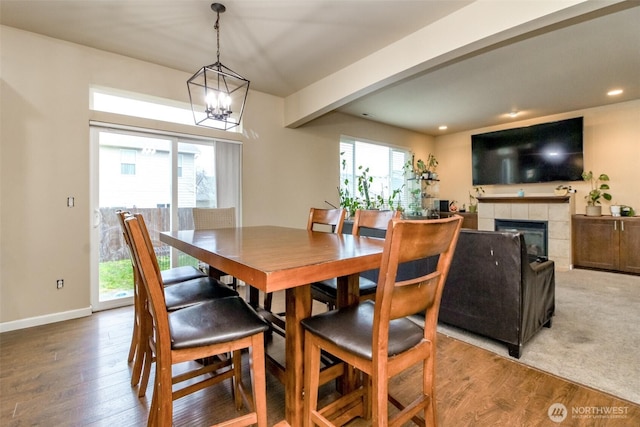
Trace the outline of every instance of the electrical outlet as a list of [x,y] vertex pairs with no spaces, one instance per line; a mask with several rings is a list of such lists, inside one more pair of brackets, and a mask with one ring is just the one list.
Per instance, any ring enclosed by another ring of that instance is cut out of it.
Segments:
[[58,279],[56,283],[57,287],[57,289],[62,289],[64,285],[64,279]]

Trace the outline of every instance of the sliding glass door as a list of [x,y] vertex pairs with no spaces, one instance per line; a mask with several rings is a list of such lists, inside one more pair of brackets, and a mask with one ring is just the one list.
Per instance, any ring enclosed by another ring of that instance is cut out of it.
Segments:
[[[147,224],[161,269],[179,265],[197,264],[196,260],[179,253],[172,253],[169,247],[159,242],[159,232],[174,229],[188,229],[193,227],[191,212],[192,207],[217,207],[236,206],[239,211],[239,182],[231,183],[239,179],[240,145],[204,139],[192,139],[182,136],[148,133],[127,129],[117,129],[100,126],[91,126],[92,150],[92,207],[92,305],[94,310],[106,309],[132,303],[133,287],[132,269],[128,250],[124,243],[116,212],[122,210],[142,214]],[[229,185],[220,185],[219,178],[229,181]],[[216,161],[217,157],[226,158],[224,162]],[[234,195],[229,188],[238,190]],[[225,205],[219,205],[220,200],[225,201]],[[230,164],[228,153],[232,153]]]

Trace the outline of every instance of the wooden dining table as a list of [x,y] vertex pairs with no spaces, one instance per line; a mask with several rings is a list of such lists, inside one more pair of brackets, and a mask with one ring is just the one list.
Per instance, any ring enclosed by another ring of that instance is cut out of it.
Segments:
[[310,283],[338,277],[338,306],[357,303],[359,294],[359,272],[379,268],[384,240],[375,238],[310,231],[302,229],[272,226],[251,226],[210,230],[185,230],[160,233],[160,241],[202,261],[219,271],[237,278],[263,292],[286,291],[285,314],[285,368],[284,372],[285,400],[285,419],[290,426],[301,426],[303,418],[303,330],[299,321],[311,315],[312,302]]

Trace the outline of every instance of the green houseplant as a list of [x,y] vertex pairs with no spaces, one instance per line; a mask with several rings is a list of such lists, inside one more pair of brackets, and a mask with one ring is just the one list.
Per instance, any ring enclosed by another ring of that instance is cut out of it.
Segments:
[[482,187],[476,186],[478,187],[474,187],[475,196],[470,190],[469,193],[469,212],[473,213],[477,212],[477,208],[478,198],[483,192],[484,194],[484,190]]
[[591,189],[585,197],[587,202],[586,213],[587,216],[601,216],[601,198],[611,202],[612,195],[606,191],[610,189],[608,183],[610,179],[608,175],[603,173],[598,176],[594,175],[592,171],[583,172],[582,177],[584,181],[590,184]]
[[[356,185],[355,187],[356,194],[351,194],[350,189],[350,182],[347,177],[338,188],[339,201],[339,205],[347,210],[349,218],[354,217],[356,209],[389,209],[402,211],[402,203],[401,196],[405,185],[403,184],[400,188],[392,189],[388,198],[384,198],[384,193],[378,194],[372,191],[373,178],[369,174],[369,169],[361,165],[357,167],[358,174],[354,177]],[[342,159],[342,166],[343,172],[347,167],[346,159]],[[409,162],[402,168],[406,172]]]
[[439,163],[435,156],[434,155],[430,153],[428,156],[427,163],[427,170],[431,179],[436,179],[436,169]]

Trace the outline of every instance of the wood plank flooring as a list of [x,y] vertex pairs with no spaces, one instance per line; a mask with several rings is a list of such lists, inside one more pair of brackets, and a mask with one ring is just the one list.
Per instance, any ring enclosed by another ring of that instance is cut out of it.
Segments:
[[[126,361],[131,335],[133,308],[129,307],[97,313],[85,318],[0,334],[0,426],[145,426],[151,398],[151,385],[145,398],[137,399],[137,389],[130,387],[130,367]],[[509,359],[441,335],[438,342],[437,407],[440,426],[623,426],[640,425],[640,406],[527,367]],[[174,426],[210,425],[234,412],[229,384],[222,384],[179,400],[174,405]],[[273,425],[283,418],[284,387],[273,377],[267,376],[269,425]],[[393,383],[392,389],[398,397],[411,396],[420,386],[418,367],[399,376]],[[552,422],[546,413],[553,403],[560,403],[567,407],[568,417],[561,423]],[[617,412],[618,418],[587,417],[586,411]],[[323,391],[330,398],[333,386],[327,385]],[[354,420],[353,426],[367,425],[363,420]]]

